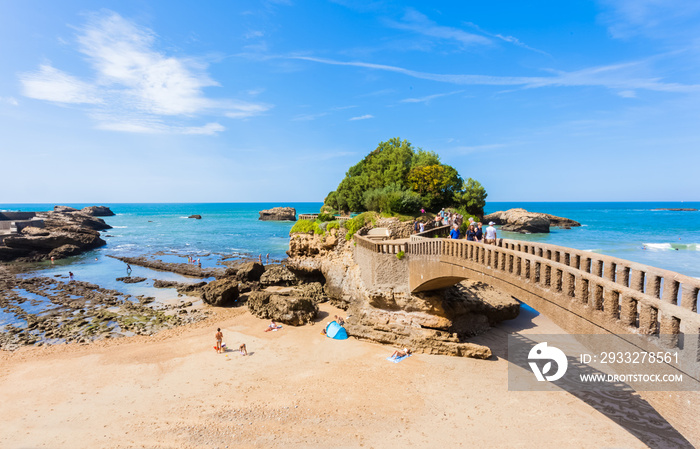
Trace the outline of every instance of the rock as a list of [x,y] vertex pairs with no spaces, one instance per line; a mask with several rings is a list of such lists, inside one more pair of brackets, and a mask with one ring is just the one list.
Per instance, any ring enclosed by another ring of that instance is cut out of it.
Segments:
[[180,286],[180,283],[179,283],[175,281],[171,281],[157,280],[158,279],[154,280],[153,287],[156,288],[171,288]]
[[138,283],[146,281],[146,278],[142,277],[132,277],[126,276],[128,277],[122,277],[116,278],[116,281],[118,281],[131,284],[132,283]]
[[193,215],[188,216],[188,218],[197,219],[199,220],[202,219],[202,216],[197,214]]
[[200,268],[197,265],[185,263],[174,263],[164,262],[160,260],[148,258],[143,256],[135,257],[119,257],[110,255],[108,256],[122,261],[128,264],[141,266],[159,270],[172,272],[188,276],[204,278],[205,277],[220,277],[224,275],[224,269]]
[[260,284],[267,286],[273,285],[284,286],[288,286],[296,284],[298,280],[294,274],[283,265],[272,265],[266,267],[264,272],[260,278]]
[[244,282],[259,281],[262,275],[265,271],[264,267],[261,263],[257,262],[245,262],[237,266],[236,275],[237,279]]
[[54,249],[49,253],[49,257],[52,257],[56,259],[61,259],[75,255],[80,253],[81,249],[78,246],[70,244],[66,244]]
[[289,207],[277,207],[267,210],[263,210],[259,212],[259,220],[274,221],[296,221],[296,209]]
[[57,205],[53,207],[53,211],[59,213],[73,212],[77,212],[79,210],[72,207]]
[[103,206],[90,206],[82,209],[81,212],[95,217],[108,216],[115,216],[114,212],[111,211],[109,207]]
[[503,225],[502,229],[506,231],[525,233],[545,233],[549,232],[549,227],[553,226],[568,229],[577,226],[581,226],[581,224],[573,220],[566,218],[543,213],[529,212],[521,208],[516,208],[506,211],[500,211],[487,215],[483,218],[484,224],[492,221],[498,225]]
[[653,209],[650,210],[654,211],[698,211],[698,209],[692,208],[657,208]]
[[234,279],[226,278],[213,281],[202,287],[202,298],[205,303],[218,307],[225,307],[234,305],[239,296],[238,281]]
[[318,312],[318,307],[312,299],[293,296],[293,293],[283,292],[275,293],[268,291],[259,291],[250,293],[247,303],[251,313],[260,318],[274,320],[288,325],[299,326],[311,322],[315,319]]

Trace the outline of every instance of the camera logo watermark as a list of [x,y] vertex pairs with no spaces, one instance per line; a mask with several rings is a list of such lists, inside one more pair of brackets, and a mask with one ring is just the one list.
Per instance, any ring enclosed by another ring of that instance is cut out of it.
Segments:
[[[548,346],[546,341],[535,345],[530,351],[528,356],[528,360],[551,360],[544,365],[541,372],[536,362],[529,361],[529,365],[538,380],[542,382],[547,381],[553,382],[562,378],[566,373],[568,366],[567,358],[564,352],[557,348],[552,346]],[[557,371],[551,375],[547,375],[552,369],[552,361],[556,363],[557,367]]]

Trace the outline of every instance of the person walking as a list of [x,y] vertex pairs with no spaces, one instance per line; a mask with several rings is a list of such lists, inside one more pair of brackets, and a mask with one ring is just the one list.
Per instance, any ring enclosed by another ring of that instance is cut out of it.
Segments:
[[495,228],[492,226],[495,224],[492,220],[486,229],[485,234],[485,243],[488,244],[496,244],[497,237],[497,233]]
[[474,225],[469,225],[468,229],[466,233],[466,239],[469,241],[475,241],[476,239],[476,233]]
[[453,239],[459,239],[460,232],[459,231],[459,227],[456,225],[455,224],[452,228],[452,229],[450,232],[450,238]]
[[475,241],[479,242],[483,241],[483,235],[482,224],[481,222],[477,222],[476,225],[475,229],[476,233],[475,237]]
[[220,328],[217,328],[217,333],[215,334],[216,344],[215,348],[218,354],[222,352],[222,345],[223,335]]

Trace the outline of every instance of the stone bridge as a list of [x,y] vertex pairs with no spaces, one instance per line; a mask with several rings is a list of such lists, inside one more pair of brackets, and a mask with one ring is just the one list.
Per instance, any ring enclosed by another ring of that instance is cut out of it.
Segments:
[[515,240],[499,239],[495,245],[469,241],[438,238],[450,228],[440,227],[404,240],[373,241],[363,236],[356,236],[355,258],[360,266],[364,283],[379,288],[395,288],[418,292],[451,286],[465,279],[479,280],[508,293],[542,313],[568,332],[574,334],[593,334],[610,333],[618,335],[635,334],[635,346],[639,345],[637,336],[643,336],[643,349],[650,352],[678,348],[694,356],[682,368],[683,372],[700,381],[700,340],[700,318],[697,309],[700,280],[677,273],[591,252],[553,245]]

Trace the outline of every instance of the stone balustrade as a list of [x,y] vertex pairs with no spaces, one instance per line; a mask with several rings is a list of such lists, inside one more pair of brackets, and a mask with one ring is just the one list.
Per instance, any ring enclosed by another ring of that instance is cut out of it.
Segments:
[[299,214],[298,217],[299,220],[315,220],[318,218],[319,214]]

